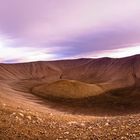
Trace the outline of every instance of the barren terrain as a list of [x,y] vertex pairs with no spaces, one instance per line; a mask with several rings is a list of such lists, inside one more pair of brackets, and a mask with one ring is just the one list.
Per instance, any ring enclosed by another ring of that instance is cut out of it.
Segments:
[[117,59],[108,58],[92,59],[82,59],[58,61],[36,62],[17,64],[0,64],[0,139],[6,140],[11,139],[31,139],[60,140],[58,139],[67,140],[111,140],[115,139],[120,140],[140,140],[140,55],[136,55],[134,56]]

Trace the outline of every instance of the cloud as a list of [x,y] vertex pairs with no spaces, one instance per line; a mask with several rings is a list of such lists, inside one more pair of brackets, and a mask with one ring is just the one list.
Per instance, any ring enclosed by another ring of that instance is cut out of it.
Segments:
[[95,32],[91,30],[90,32],[82,34],[79,36],[71,38],[66,40],[60,41],[55,42],[53,45],[58,45],[62,47],[60,48],[67,48],[66,50],[62,51],[63,55],[64,56],[69,57],[73,56],[72,57],[83,55],[81,56],[84,57],[84,54],[98,52],[96,51],[101,51],[110,49],[125,48],[130,47],[135,45],[140,44],[139,39],[140,41],[140,31],[139,29],[135,29],[132,25],[132,27],[124,28],[121,26],[111,26],[107,27],[99,32]]
[[[88,57],[87,58],[89,57],[94,58],[107,57],[114,58],[118,58],[130,56],[137,54],[140,54],[140,43],[139,46],[134,46],[122,48],[107,50],[97,51],[93,53],[92,52],[90,53],[85,54],[84,57]],[[75,58],[83,57],[81,54],[80,56],[76,56]]]
[[0,61],[3,62],[11,63],[14,62],[25,62],[41,60],[50,60],[55,58],[57,56],[54,53],[55,49],[57,50],[58,48],[52,48],[54,49],[48,48],[40,48],[38,49],[37,47],[27,46],[23,44],[22,45],[21,47],[20,43],[18,44],[15,43],[19,42],[13,39],[4,37],[0,37]]
[[[134,44],[138,44],[140,41],[140,0],[131,1],[133,0],[116,0],[118,1],[108,0],[105,1],[101,0],[59,0],[61,1],[53,0],[13,0],[0,0],[0,35],[6,39],[0,39],[1,48],[2,52],[0,57],[2,62],[8,61],[9,62],[20,60],[25,61],[61,59],[70,58],[77,56],[84,56],[84,54],[88,54],[91,52],[93,53],[98,51],[101,52],[105,50],[113,50],[121,47],[122,48],[130,47]],[[14,52],[11,55],[8,51]]]

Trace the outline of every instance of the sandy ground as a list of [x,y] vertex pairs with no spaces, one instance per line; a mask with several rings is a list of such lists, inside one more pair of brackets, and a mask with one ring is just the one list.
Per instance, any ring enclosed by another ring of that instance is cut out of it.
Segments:
[[140,114],[114,117],[102,117],[96,118],[92,117],[74,116],[74,117],[66,115],[61,115],[61,116],[51,113],[41,115],[40,113],[27,109],[25,110],[21,107],[17,107],[17,109],[14,109],[10,107],[5,104],[0,104],[0,139],[3,140],[20,140],[18,139],[24,140],[29,139],[36,140],[34,139],[43,140],[97,140],[140,140]]
[[[25,100],[25,96],[18,97],[19,103],[17,99],[14,102],[14,98],[6,98],[6,96],[1,94],[0,103],[0,139],[3,140],[41,140],[140,140],[140,113],[135,114],[119,116],[101,116],[103,117],[95,116],[80,115],[74,114],[76,115],[66,113],[50,108],[46,105],[45,107],[41,105],[36,102],[32,104],[30,99]],[[22,99],[23,103],[20,103]]]

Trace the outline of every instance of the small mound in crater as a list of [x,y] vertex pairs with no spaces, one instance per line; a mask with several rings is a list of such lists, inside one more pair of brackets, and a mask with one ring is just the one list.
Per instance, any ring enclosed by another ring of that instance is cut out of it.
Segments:
[[55,97],[64,98],[85,98],[91,96],[95,96],[100,94],[104,91],[97,85],[93,84],[89,84],[82,82],[81,82],[74,80],[58,80],[58,81],[48,84],[44,84],[33,88],[32,91],[34,94],[45,97],[51,96]]

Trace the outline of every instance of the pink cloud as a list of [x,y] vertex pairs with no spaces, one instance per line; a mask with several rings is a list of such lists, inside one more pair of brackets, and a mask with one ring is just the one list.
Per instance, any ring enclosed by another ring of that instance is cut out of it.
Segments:
[[[69,57],[82,56],[85,52],[85,56],[91,52],[93,53],[98,51],[102,54],[107,50],[115,50],[120,47],[121,44],[129,44],[128,49],[134,44],[140,42],[140,0],[131,1],[133,0],[119,0],[115,1],[111,0],[59,0],[19,0],[0,0],[0,30],[2,36],[6,35],[5,36],[6,40],[0,40],[1,50],[3,50],[3,54],[1,55],[1,59],[3,62],[8,59],[17,60],[17,59],[31,61],[37,60],[56,59],[56,58],[63,59]],[[15,56],[9,55],[8,53],[9,49],[17,55]],[[21,54],[22,58],[18,55]],[[17,53],[14,51],[20,51]],[[110,52],[114,54],[114,51]],[[121,46],[122,48],[125,46]]]

